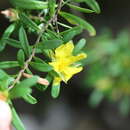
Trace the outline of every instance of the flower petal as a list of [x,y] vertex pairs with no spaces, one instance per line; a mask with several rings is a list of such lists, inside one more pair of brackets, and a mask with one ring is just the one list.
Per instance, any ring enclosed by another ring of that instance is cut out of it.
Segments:
[[52,60],[53,58],[54,57],[54,60],[53,59],[52,62],[49,63],[59,75],[59,77],[55,77],[57,78],[53,81],[57,83],[63,81],[64,81],[66,84],[68,80],[75,74],[80,72],[83,68],[81,67],[79,67],[76,65],[74,63],[87,57],[87,54],[83,53],[78,54],[77,56],[73,56],[73,52],[74,46],[72,41],[69,42],[58,47],[55,51],[55,52],[54,56],[53,56],[52,56]]
[[81,72],[83,68],[81,67],[67,67],[65,71],[64,69],[64,75],[66,82],[75,74],[80,72],[80,70]]
[[77,56],[73,56],[69,57],[69,63],[70,65],[85,58],[87,57],[87,54],[83,53],[78,54]]
[[55,51],[55,54],[56,58],[62,58],[67,57],[72,55],[72,52],[74,48],[73,42],[71,41],[67,43],[58,47]]
[[72,62],[75,62],[83,59],[87,57],[87,54],[83,53],[81,53],[76,56],[74,56],[74,61]]

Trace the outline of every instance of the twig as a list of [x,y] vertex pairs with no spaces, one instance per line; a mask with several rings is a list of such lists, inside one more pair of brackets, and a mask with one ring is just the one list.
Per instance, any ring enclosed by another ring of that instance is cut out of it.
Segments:
[[[49,83],[47,79],[39,77],[38,79],[38,83],[44,85],[49,85]],[[26,73],[23,73],[23,76],[27,78],[30,78],[34,76]]]
[[51,23],[52,22],[56,20],[59,12],[61,9],[63,0],[59,0],[59,1],[56,13],[54,15],[46,24],[42,29],[41,32],[40,32],[38,37],[36,41],[33,50],[32,48],[32,53],[28,59],[25,63],[24,66],[19,72],[16,79],[15,79],[13,83],[9,88],[9,90],[12,89],[21,78],[25,70],[28,68],[29,64],[32,60],[35,55],[36,47],[37,44],[39,43],[43,33],[45,32],[48,27]]
[[58,8],[57,8],[55,17],[53,21],[54,25],[55,23],[57,33],[59,34],[59,33],[58,22],[57,24],[58,20],[57,21],[58,17],[57,19],[58,15],[58,14],[60,10],[62,7],[63,0],[59,0]]

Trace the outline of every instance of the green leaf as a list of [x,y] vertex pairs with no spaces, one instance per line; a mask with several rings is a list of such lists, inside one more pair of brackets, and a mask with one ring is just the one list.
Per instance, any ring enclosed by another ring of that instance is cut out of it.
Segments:
[[5,48],[6,42],[3,40],[9,37],[11,35],[15,28],[15,24],[11,24],[5,31],[2,36],[2,39],[0,39],[0,51],[1,51]]
[[59,96],[60,90],[60,84],[54,85],[53,83],[51,91],[51,95],[53,98],[57,98]]
[[75,46],[73,53],[74,55],[79,53],[84,47],[86,43],[86,40],[85,39],[81,39]]
[[130,101],[129,103],[130,98],[127,96],[123,98],[120,104],[119,109],[122,115],[127,116],[129,114],[130,110]]
[[29,94],[23,97],[25,101],[31,104],[36,104],[37,102],[37,100]]
[[14,127],[18,130],[25,130],[25,128],[17,113],[14,107],[11,108],[12,112],[12,118],[13,116],[12,122]]
[[92,36],[96,35],[96,31],[93,26],[86,21],[77,16],[73,15],[69,13],[64,12],[60,12],[60,15],[66,19],[66,20],[72,24],[79,25],[81,26],[88,31],[91,36]]
[[18,87],[20,88],[17,87],[13,88],[10,92],[10,97],[9,95],[10,99],[19,98],[24,98],[24,97],[32,92],[31,88],[29,88],[25,86],[26,87],[22,86],[24,87]]
[[97,90],[93,91],[93,93],[91,95],[89,100],[89,104],[93,107],[97,107],[104,97],[103,93]]
[[48,0],[49,4],[48,2],[49,12],[50,17],[52,17],[53,16],[55,12],[56,2],[55,0]]
[[85,1],[88,5],[89,6],[97,13],[98,13],[102,12],[100,11],[100,7],[98,3],[97,4],[96,0],[84,0],[84,3]]
[[43,33],[42,37],[42,41],[46,40],[50,40],[57,39],[61,40],[61,36],[55,32],[49,29],[47,29],[45,33]]
[[[48,38],[48,40],[56,39],[60,39],[59,35],[56,34],[58,33],[51,31],[53,30],[48,29],[46,30],[49,35],[50,36],[46,38]],[[43,35],[43,37],[44,37],[44,36]]]
[[27,73],[33,75],[33,74],[29,68],[27,68],[26,71]]
[[30,52],[31,54],[30,49],[30,48],[29,44],[26,33],[23,27],[21,26],[20,30],[19,31],[19,39],[21,43],[21,45],[24,51],[27,56],[30,56]]
[[35,54],[38,54],[39,52],[39,54],[43,52],[41,49],[37,48],[35,50]]
[[52,70],[54,68],[48,64],[44,62],[43,63],[35,62],[30,62],[31,67],[32,67],[37,70],[43,72],[48,72]]
[[52,50],[48,49],[44,49],[43,51],[42,49],[42,54],[49,60],[51,60],[51,58],[54,53]]
[[53,77],[60,77],[59,73],[57,73],[57,72],[53,70],[48,73]]
[[[49,87],[46,85],[37,84],[37,86],[36,89],[37,87],[40,91],[44,91]],[[49,74],[48,74],[45,79],[47,79],[49,82],[50,84],[52,80],[52,76]]]
[[74,27],[63,32],[61,32],[61,34],[63,37],[63,41],[66,43],[71,40],[77,35],[81,33],[83,29],[81,28],[83,27],[77,26],[75,27]]
[[40,58],[35,56],[35,57],[32,58],[35,60],[35,62],[40,63],[46,63]]
[[29,28],[36,30],[34,31],[39,31],[40,29],[35,22],[32,21],[29,17],[30,16],[28,16],[24,13],[20,13],[19,15],[20,19],[22,22],[23,23],[28,27],[31,27]]
[[7,90],[8,87],[14,79],[11,77],[6,73],[2,70],[0,70],[0,90],[5,91],[3,90]]
[[25,56],[23,51],[24,50],[20,49],[17,54],[17,59],[21,67],[25,66],[24,65],[25,60]]
[[17,61],[2,61],[4,62],[0,62],[0,69],[5,69],[9,68],[18,67],[19,65]]
[[61,45],[63,42],[62,40],[56,39],[52,39],[54,40],[49,40],[41,42],[36,46],[40,49],[54,49]]
[[[38,79],[38,77],[37,76],[33,76],[33,77],[26,79],[21,82],[14,87],[14,89],[18,87],[27,87],[25,88],[29,87],[27,88],[31,87],[37,83]],[[12,88],[12,90],[13,90],[13,89]]]
[[10,76],[4,72],[4,71],[0,69],[0,80],[3,80],[3,78],[8,77]]
[[83,8],[80,7],[75,5],[69,4],[67,4],[69,7],[79,11],[85,13],[93,13],[94,11],[89,9]]
[[37,76],[33,76],[33,77],[26,79],[22,81],[10,90],[10,97],[11,99],[16,98],[24,97],[31,93],[32,92],[30,87],[31,87],[37,83],[38,77]]
[[30,10],[28,9],[32,10],[33,9],[37,10],[42,9],[40,10],[44,9],[48,9],[48,2],[45,2],[37,0],[11,0],[9,1],[13,4],[12,5],[18,8],[26,9]]
[[4,39],[5,42],[11,46],[15,47],[16,48],[22,48],[20,41],[15,40],[10,38],[8,38]]
[[98,13],[102,12],[100,11],[100,7],[98,3],[97,4],[96,0],[74,0],[72,1],[79,2],[84,2],[92,9],[97,13]]
[[65,28],[71,29],[72,27],[63,23],[59,22],[57,22],[57,24]]

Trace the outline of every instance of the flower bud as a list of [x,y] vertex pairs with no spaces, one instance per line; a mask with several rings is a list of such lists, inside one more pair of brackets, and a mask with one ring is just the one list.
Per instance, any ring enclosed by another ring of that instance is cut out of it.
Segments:
[[19,19],[18,12],[14,9],[7,9],[0,12],[2,14],[11,21],[17,21]]

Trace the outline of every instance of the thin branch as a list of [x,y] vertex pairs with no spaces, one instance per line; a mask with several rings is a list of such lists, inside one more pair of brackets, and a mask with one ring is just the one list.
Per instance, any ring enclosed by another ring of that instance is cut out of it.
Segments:
[[25,63],[24,66],[19,72],[16,78],[13,83],[9,88],[9,90],[13,88],[20,80],[25,70],[28,68],[29,64],[32,60],[35,55],[36,47],[37,44],[39,43],[43,33],[44,33],[50,24],[57,19],[58,14],[61,9],[63,0],[59,0],[58,5],[56,12],[52,18],[51,18],[41,30],[41,32],[40,32],[38,37],[36,41],[33,50],[32,48],[32,53],[28,59]]
[[[49,83],[48,80],[44,78],[39,77],[38,79],[38,83],[42,85],[47,85],[48,87]],[[29,78],[33,77],[33,75],[25,73],[23,73],[23,76],[27,78]]]

